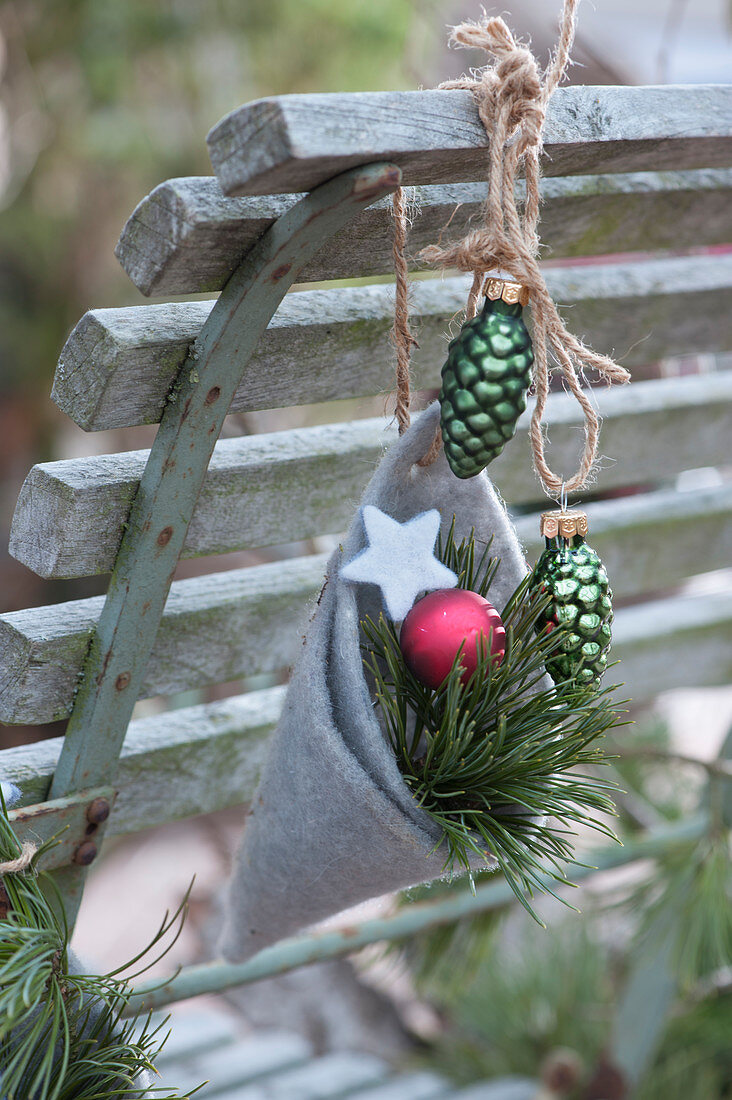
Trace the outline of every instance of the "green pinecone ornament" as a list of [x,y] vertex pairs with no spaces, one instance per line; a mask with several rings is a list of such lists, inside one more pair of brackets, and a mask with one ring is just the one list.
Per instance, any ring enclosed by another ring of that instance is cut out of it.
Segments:
[[526,406],[526,394],[531,381],[531,370],[534,358],[529,334],[522,318],[522,307],[528,300],[528,294],[520,284],[491,278],[486,285],[486,299],[481,313],[464,324],[458,336],[450,342],[447,360],[442,370],[442,386],[439,397],[441,408],[441,431],[446,456],[453,473],[462,480],[476,475],[496,457],[515,433],[518,419]]
[[611,641],[612,597],[607,575],[598,554],[585,542],[587,518],[583,512],[547,512],[541,516],[541,533],[546,537],[546,546],[533,571],[531,590],[551,593],[551,601],[542,613],[536,628],[538,633],[551,631],[560,624],[567,624],[568,630],[556,655],[546,662],[546,670],[556,684],[574,679],[578,684],[588,686],[598,684],[606,668]]

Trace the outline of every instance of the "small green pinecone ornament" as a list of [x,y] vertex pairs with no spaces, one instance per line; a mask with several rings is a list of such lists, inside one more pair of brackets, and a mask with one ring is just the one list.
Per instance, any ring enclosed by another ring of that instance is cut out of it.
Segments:
[[586,515],[580,511],[568,512],[557,511],[541,514],[541,533],[546,537],[546,547],[533,570],[531,590],[551,594],[551,601],[542,613],[536,627],[538,633],[550,631],[563,623],[569,628],[556,655],[546,662],[546,670],[556,684],[570,680],[586,686],[598,684],[606,668],[611,641],[612,609],[612,595],[606,572],[598,555],[585,541],[588,528]]
[[534,358],[529,334],[522,318],[522,306],[528,302],[528,293],[520,284],[491,278],[485,287],[486,299],[481,313],[463,325],[460,334],[450,342],[447,360],[442,370],[442,387],[440,393],[442,441],[450,468],[457,477],[464,479],[477,475],[498,455],[515,433],[518,419],[526,406],[526,394],[531,381],[531,370]]

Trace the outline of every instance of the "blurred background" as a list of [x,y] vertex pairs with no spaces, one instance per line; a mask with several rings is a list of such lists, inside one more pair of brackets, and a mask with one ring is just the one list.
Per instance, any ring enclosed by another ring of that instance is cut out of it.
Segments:
[[[120,231],[137,202],[166,177],[210,174],[204,135],[237,104],[272,93],[427,88],[464,71],[466,57],[445,49],[446,26],[481,13],[471,0],[216,0],[16,0],[0,5],[0,612],[103,593],[106,578],[48,582],[37,577],[6,554],[10,522],[21,482],[34,462],[149,446],[152,428],[85,434],[56,409],[49,397],[55,364],[67,334],[86,309],[146,302],[128,280],[112,253]],[[550,938],[514,915],[507,923],[494,916],[412,944],[408,951],[369,952],[354,962],[325,964],[219,999],[214,1007],[254,1026],[274,1024],[306,1032],[320,1050],[346,1046],[434,1064],[463,1082],[505,1072],[535,1073],[562,1047],[579,1053],[588,1066],[600,1056],[630,931],[627,913],[588,893],[582,925],[563,922]],[[112,842],[91,879],[78,927],[78,942],[105,967],[132,955],[197,872],[190,919],[174,958],[188,962],[211,955],[217,921],[216,898],[240,815],[226,813],[150,833],[130,845]],[[582,6],[571,81],[586,84],[723,82],[732,74],[729,0],[600,0]],[[671,1024],[644,1096],[712,1098],[732,1095],[732,972],[717,974],[714,1001],[696,992]],[[640,720],[650,744],[686,744],[692,730],[705,730],[693,752],[713,754],[732,719],[732,694],[720,691],[672,693]],[[645,767],[625,776],[650,814],[680,815],[698,777]],[[554,40],[559,0],[513,0],[509,22],[544,61]],[[716,369],[726,364],[703,357],[686,356],[643,368],[646,376]],[[0,728],[0,748],[64,733],[62,722],[53,726]],[[277,429],[295,421],[270,412],[257,419],[229,418],[228,432]],[[213,690],[139,705],[139,713],[216,698]],[[186,562],[178,576],[264,560],[251,553],[221,564]],[[314,422],[328,413],[307,409],[297,423]],[[118,901],[110,916],[110,891]]]

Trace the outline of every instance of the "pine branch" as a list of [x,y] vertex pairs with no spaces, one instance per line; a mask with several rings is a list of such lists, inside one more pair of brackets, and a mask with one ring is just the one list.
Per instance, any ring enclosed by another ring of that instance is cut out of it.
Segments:
[[[0,937],[0,1079],[3,1100],[107,1100],[113,1096],[133,1100],[149,1095],[164,1100],[184,1100],[177,1091],[154,1089],[148,1094],[138,1082],[143,1071],[154,1071],[153,1064],[168,1036],[161,1025],[153,1026],[150,1018],[123,1020],[133,991],[128,978],[118,972],[100,976],[69,972],[69,929],[46,897],[43,886],[54,888],[52,880],[35,869],[41,855],[55,842],[51,841],[39,849],[29,869],[3,877],[9,906]],[[20,849],[0,795],[0,862],[17,858]],[[176,912],[165,917],[154,939],[132,964],[155,949],[172,932],[179,933],[187,906],[187,894]]]
[[[599,741],[608,729],[617,725],[619,716],[609,701],[613,689],[586,688],[571,681],[545,687],[544,664],[562,643],[562,629],[538,636],[535,626],[548,598],[530,593],[528,577],[515,590],[501,613],[506,631],[506,652],[498,666],[487,649],[479,647],[476,671],[464,685],[459,652],[446,679],[436,691],[422,685],[404,663],[395,626],[384,618],[363,621],[365,668],[372,678],[383,722],[404,779],[418,804],[440,826],[447,851],[445,871],[471,870],[471,864],[493,855],[519,901],[537,921],[530,900],[547,871],[559,884],[568,884],[563,865],[574,862],[574,826],[584,826],[617,840],[600,816],[616,813],[609,795],[616,785],[586,770],[604,763]],[[473,535],[459,544],[454,539],[454,522],[443,545],[438,542],[438,555],[458,576],[458,585],[488,596],[498,565],[486,545],[478,556]]]

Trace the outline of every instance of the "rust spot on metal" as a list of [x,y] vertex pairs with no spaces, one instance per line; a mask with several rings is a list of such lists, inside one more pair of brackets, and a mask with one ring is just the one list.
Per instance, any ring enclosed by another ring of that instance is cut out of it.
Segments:
[[101,685],[111,657],[111,648],[105,653],[100,671],[96,678],[97,685]]
[[110,804],[108,800],[100,797],[93,800],[87,809],[86,817],[88,822],[98,825],[105,821],[109,816],[111,809]]
[[143,615],[148,611],[151,605],[151,601],[149,600],[143,604],[141,611]]
[[176,465],[176,460],[167,457],[163,465],[163,472],[167,472],[168,470],[172,470]]
[[286,263],[277,267],[272,274],[270,281],[274,282],[278,281],[288,274],[292,266],[290,263]]
[[131,681],[131,672],[123,672],[118,675],[115,681],[115,689],[118,691],[122,691],[127,688]]
[[91,823],[86,826],[85,833],[86,837],[94,835],[97,831],[98,833],[99,826],[96,824]]
[[355,185],[353,194],[356,201],[368,201],[374,197],[381,194],[387,189],[394,189],[400,185],[402,176],[401,170],[396,166],[392,166],[384,171],[376,180],[372,179]]
[[172,526],[166,526],[159,533],[156,541],[159,547],[163,547],[168,544],[173,534],[174,530]]
[[221,394],[221,388],[218,386],[213,386],[209,391],[206,396],[205,401],[205,405],[209,406],[213,404],[217,401]]
[[181,423],[185,420],[189,414],[192,400],[190,396],[186,401],[181,414]]
[[72,860],[75,864],[83,866],[88,866],[96,859],[98,852],[96,844],[92,840],[87,840],[77,847],[73,855]]

